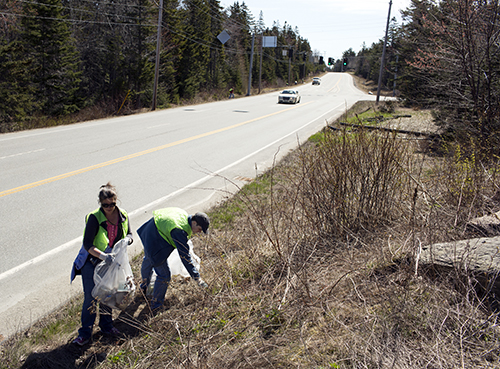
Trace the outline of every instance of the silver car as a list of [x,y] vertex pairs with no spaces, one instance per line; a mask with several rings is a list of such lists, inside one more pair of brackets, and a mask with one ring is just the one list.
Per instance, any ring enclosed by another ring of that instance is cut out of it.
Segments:
[[294,104],[299,103],[301,98],[298,90],[286,89],[288,90],[283,90],[278,97],[278,103],[289,103]]

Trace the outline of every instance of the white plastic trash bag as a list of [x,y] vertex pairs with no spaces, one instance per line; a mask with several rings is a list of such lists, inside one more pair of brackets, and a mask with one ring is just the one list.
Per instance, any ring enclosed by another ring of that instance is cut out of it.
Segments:
[[121,239],[113,248],[113,253],[115,257],[114,261],[109,265],[103,262],[99,263],[95,268],[94,275],[94,281],[95,285],[92,291],[92,296],[102,303],[112,308],[117,309],[124,310],[131,301],[135,293],[136,287],[134,280],[133,275],[129,261],[127,250],[128,243],[126,239]]
[[[188,278],[190,276],[180,258],[177,248],[170,254],[167,260],[170,271],[172,277],[178,275],[184,278]],[[189,250],[193,264],[199,271],[200,269],[200,258],[194,253],[193,248],[193,244],[191,240],[188,240]]]
[[[190,277],[190,276],[180,258],[177,248],[170,254],[167,260],[171,274],[171,277],[178,276],[186,279]],[[193,248],[193,244],[191,240],[188,240],[189,250],[194,266],[200,271],[200,265],[201,261],[200,257],[195,254]],[[152,296],[155,282],[156,278],[156,274],[153,269],[152,277],[146,293],[147,296]]]

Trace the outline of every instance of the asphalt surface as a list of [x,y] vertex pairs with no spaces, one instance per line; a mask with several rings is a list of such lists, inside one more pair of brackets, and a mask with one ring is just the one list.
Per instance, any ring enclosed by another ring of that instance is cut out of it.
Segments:
[[[110,181],[117,186],[120,206],[129,212],[133,231],[149,219],[154,209],[169,206],[179,206],[190,212],[205,211],[237,191],[239,186],[270,168],[273,163],[348,109],[358,100],[375,100],[375,96],[363,93],[354,87],[351,76],[339,73],[328,73],[318,87],[310,84],[295,86],[301,93],[301,102],[296,105],[277,104],[278,92],[192,106],[187,106],[130,116],[99,120],[65,126],[0,135],[0,253],[0,341],[26,328],[82,291],[80,277],[69,284],[72,263],[81,245],[85,215],[98,207],[97,194],[100,186]],[[135,242],[128,250],[131,257],[143,251],[140,241],[134,231]]]

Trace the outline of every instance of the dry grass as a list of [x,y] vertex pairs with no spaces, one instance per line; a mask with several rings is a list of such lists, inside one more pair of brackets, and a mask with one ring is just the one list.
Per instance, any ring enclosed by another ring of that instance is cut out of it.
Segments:
[[[355,73],[348,73],[353,77],[355,86],[366,93],[370,93],[376,96],[378,88],[378,82],[371,80],[367,80],[354,74]],[[385,86],[381,86],[380,96],[393,96],[393,90],[386,87]],[[396,90],[396,97],[400,93]]]
[[[115,318],[125,337],[112,342],[96,333],[93,343],[84,350],[71,347],[78,321],[78,300],[57,316],[39,323],[28,332],[3,344],[1,368],[383,368],[498,368],[500,364],[500,346],[497,316],[474,290],[474,281],[457,269],[452,273],[438,275],[423,273],[415,276],[414,254],[419,245],[464,237],[465,223],[472,217],[499,209],[495,196],[499,183],[496,163],[475,163],[455,146],[448,156],[427,156],[419,142],[402,139],[392,134],[325,130],[210,213],[212,224],[209,239],[194,239],[196,251],[202,258],[202,274],[211,287],[202,292],[194,283],[173,282],[167,293],[167,311],[156,317],[150,316],[147,302],[140,296]],[[133,262],[136,273],[140,262],[138,258]]]
[[[117,116],[146,113],[152,110],[146,107],[139,109],[134,105],[134,96],[126,95],[122,97],[111,98],[104,101],[99,101],[90,106],[85,107],[73,114],[59,117],[35,116],[31,116],[21,121],[5,122],[0,122],[0,134],[3,133],[66,125],[93,120],[111,118]],[[228,89],[220,89],[215,89],[200,91],[192,99],[182,99],[178,96],[174,96],[174,102],[164,102],[162,98],[158,98],[157,105],[157,110],[201,104],[219,101],[228,99]],[[276,84],[272,85],[264,84],[260,93],[262,94],[280,90],[287,85],[280,79]],[[247,89],[243,88],[234,94],[236,98],[244,97],[247,93]],[[252,88],[251,95],[255,95],[259,94],[258,88]],[[306,83],[310,83],[313,77],[306,79]]]

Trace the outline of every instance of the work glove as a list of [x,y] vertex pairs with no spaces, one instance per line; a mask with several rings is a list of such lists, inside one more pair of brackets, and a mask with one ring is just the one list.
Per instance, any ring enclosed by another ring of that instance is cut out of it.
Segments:
[[110,253],[102,253],[99,255],[99,259],[103,260],[107,265],[109,265],[113,263],[115,259],[115,255]]
[[127,235],[124,239],[127,241],[127,245],[131,245],[133,242],[133,241],[132,237],[128,236]]
[[208,288],[208,284],[205,281],[200,278],[196,281],[198,285],[202,288]]

